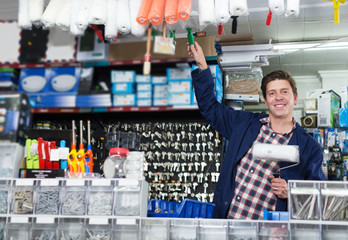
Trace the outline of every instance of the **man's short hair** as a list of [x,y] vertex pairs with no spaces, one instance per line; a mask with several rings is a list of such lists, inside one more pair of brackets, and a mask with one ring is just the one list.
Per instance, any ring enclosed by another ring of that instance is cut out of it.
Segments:
[[298,95],[297,94],[297,90],[296,83],[294,79],[289,72],[282,70],[277,70],[270,73],[263,77],[261,85],[261,88],[264,99],[266,99],[266,87],[269,82],[276,80],[286,80],[289,82],[293,92],[294,96]]

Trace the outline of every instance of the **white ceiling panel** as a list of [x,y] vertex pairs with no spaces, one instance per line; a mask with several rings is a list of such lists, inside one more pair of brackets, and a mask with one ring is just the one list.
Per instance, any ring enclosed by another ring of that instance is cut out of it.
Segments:
[[304,25],[303,22],[283,22],[279,23],[278,21],[277,25],[278,31],[278,41],[276,42],[288,42],[295,41],[299,42],[303,40],[304,29]]

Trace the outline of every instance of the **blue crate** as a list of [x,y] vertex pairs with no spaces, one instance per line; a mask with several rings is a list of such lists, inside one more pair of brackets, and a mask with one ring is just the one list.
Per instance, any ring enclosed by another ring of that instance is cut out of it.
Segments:
[[157,217],[180,218],[212,218],[212,215],[215,204],[211,203],[208,203],[190,199],[185,199],[180,203],[162,200],[150,199],[148,205],[148,211],[147,213],[148,217]]
[[288,221],[289,219],[289,212],[285,211],[269,211],[265,209],[263,209],[263,220],[267,220],[282,221]]

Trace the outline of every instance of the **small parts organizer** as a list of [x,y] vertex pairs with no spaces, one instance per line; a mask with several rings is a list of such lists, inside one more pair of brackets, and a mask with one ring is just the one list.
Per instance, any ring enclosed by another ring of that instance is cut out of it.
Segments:
[[339,221],[343,222],[348,220],[348,185],[346,182],[322,181],[298,181],[290,180],[289,183],[290,196],[289,201],[289,205],[290,221],[294,220],[305,221],[313,220],[316,221]]
[[76,216],[80,217],[99,216],[107,216],[111,217],[122,216],[146,217],[147,213],[148,183],[144,181],[131,179],[52,179],[2,179],[0,182],[0,216],[6,217],[25,216],[31,217],[40,216],[69,217]]

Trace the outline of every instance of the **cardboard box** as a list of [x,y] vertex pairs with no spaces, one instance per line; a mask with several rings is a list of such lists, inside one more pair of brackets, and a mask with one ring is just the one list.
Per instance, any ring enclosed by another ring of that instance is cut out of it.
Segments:
[[340,96],[336,93],[334,91],[330,90],[331,91],[326,91],[322,93],[319,97],[318,102],[318,127],[338,127],[339,123],[338,124],[339,118],[339,110],[341,101]]
[[[146,40],[141,42],[119,43],[111,44],[110,48],[109,61],[116,61],[137,60],[144,60],[144,55],[146,51]],[[176,46],[175,55],[155,54],[151,52],[151,59],[158,59],[189,58],[187,52],[187,38],[180,38],[176,40]],[[215,48],[215,36],[208,36],[206,37],[196,37],[195,39],[200,45],[204,50],[205,56],[217,56]]]

